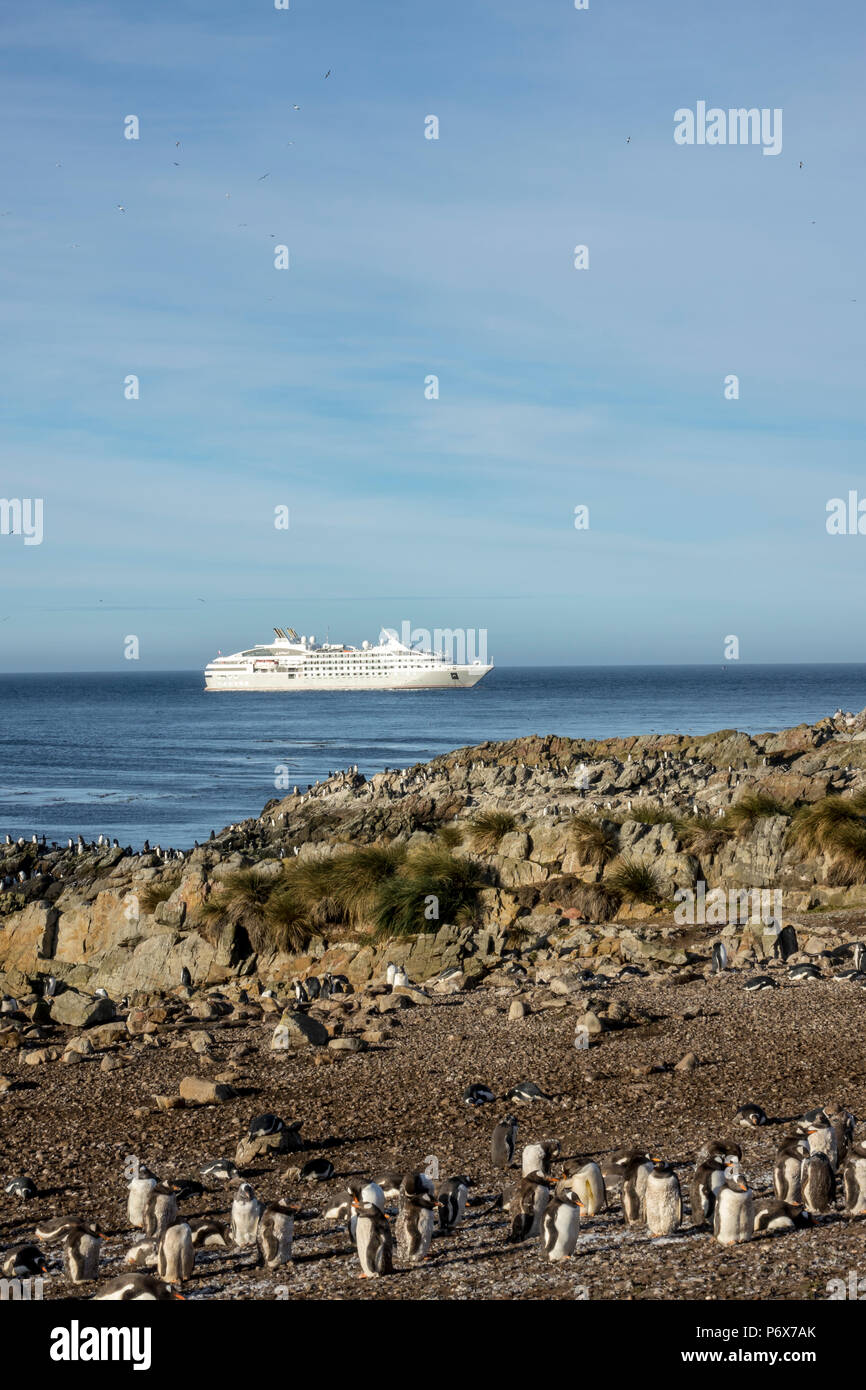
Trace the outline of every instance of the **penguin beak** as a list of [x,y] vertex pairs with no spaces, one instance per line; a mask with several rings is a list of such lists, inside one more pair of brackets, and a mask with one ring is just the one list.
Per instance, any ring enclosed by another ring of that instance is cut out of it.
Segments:
[[185,1296],[175,1291],[172,1295],[173,1298],[180,1301],[186,1301]]

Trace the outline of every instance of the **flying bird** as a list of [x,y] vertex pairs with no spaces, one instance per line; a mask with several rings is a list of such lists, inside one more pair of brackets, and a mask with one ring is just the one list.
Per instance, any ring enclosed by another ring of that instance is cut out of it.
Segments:
[[299,105],[295,104],[294,103],[293,108],[293,109],[297,111],[301,109]]
[[125,213],[126,209],[123,205],[117,204],[119,205],[116,205],[117,210],[122,213]]
[[332,70],[330,69],[329,69],[324,76],[326,80],[330,75]]
[[264,175],[260,176],[259,177],[257,181],[262,181],[268,177],[270,176],[269,172]]

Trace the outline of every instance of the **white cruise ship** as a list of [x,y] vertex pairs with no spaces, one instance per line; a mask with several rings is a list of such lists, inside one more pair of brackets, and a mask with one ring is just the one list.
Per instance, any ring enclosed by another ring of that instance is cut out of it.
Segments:
[[393,632],[383,631],[375,645],[365,641],[360,648],[327,642],[317,645],[314,637],[298,636],[294,629],[275,628],[275,641],[230,655],[219,655],[205,668],[205,689],[209,691],[387,690],[473,687],[493,668],[477,659],[468,664],[454,664],[441,654],[406,646]]

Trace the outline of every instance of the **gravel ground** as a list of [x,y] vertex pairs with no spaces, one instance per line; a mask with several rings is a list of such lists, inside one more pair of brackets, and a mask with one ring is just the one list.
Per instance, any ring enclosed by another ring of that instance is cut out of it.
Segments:
[[[136,1236],[127,1228],[123,1163],[135,1153],[166,1178],[194,1177],[207,1159],[231,1157],[252,1116],[265,1110],[303,1123],[304,1153],[260,1158],[246,1174],[263,1200],[287,1199],[302,1204],[292,1265],[274,1274],[255,1265],[255,1252],[201,1252],[184,1292],[190,1299],[574,1299],[825,1299],[830,1278],[866,1274],[865,1225],[834,1211],[809,1230],[760,1237],[728,1250],[685,1220],[680,1234],[662,1241],[625,1228],[616,1196],[606,1212],[584,1223],[575,1257],[564,1266],[549,1266],[537,1242],[506,1245],[507,1216],[489,1205],[503,1187],[503,1174],[489,1162],[492,1126],[511,1109],[519,1118],[518,1146],[540,1138],[560,1138],[564,1156],[603,1153],[631,1142],[676,1162],[685,1189],[698,1146],[713,1138],[734,1138],[744,1146],[743,1166],[758,1196],[770,1194],[773,1151],[795,1117],[819,1103],[842,1101],[857,1115],[866,1113],[866,1064],[862,1041],[866,994],[857,987],[827,982],[791,984],[754,996],[743,991],[744,971],[708,979],[688,969],[587,988],[585,999],[509,1022],[506,1011],[517,989],[492,986],[434,1000],[398,1014],[388,1041],[355,1055],[314,1048],[288,1056],[268,1050],[274,1019],[228,1019],[202,1024],[215,1040],[209,1056],[199,1059],[168,1026],[153,1047],[136,1040],[120,1046],[120,1069],[104,1073],[97,1057],[71,1067],[58,1062],[28,1068],[0,1056],[0,1067],[15,1083],[0,1101],[0,1172],[31,1175],[40,1195],[24,1206],[0,1192],[0,1248],[27,1242],[38,1219],[65,1213],[98,1220],[112,1239],[103,1246],[101,1281],[124,1270],[123,1255]],[[435,1154],[443,1175],[466,1173],[474,1180],[465,1224],[456,1234],[436,1235],[431,1258],[419,1269],[397,1268],[393,1278],[363,1281],[347,1233],[319,1215],[348,1176],[422,1167]],[[572,1047],[575,1017],[600,993],[653,1017],[653,1023],[604,1034],[586,1053]],[[153,1095],[175,1094],[184,1074],[215,1076],[235,1068],[236,1097],[218,1106],[156,1111]],[[471,1082],[487,1082],[498,1096],[524,1079],[536,1082],[552,1099],[520,1107],[498,1100],[472,1111],[460,1097]],[[310,1186],[284,1176],[287,1168],[315,1154],[327,1154],[337,1173],[329,1183]],[[54,1247],[44,1297],[88,1297],[97,1287],[67,1285]],[[183,1203],[184,1214],[228,1213],[232,1192],[222,1189]],[[773,1122],[761,1130],[735,1127],[733,1114],[744,1101],[759,1102]],[[672,1068],[690,1050],[698,1060],[691,1072]],[[528,994],[539,1003],[548,992],[540,986]]]

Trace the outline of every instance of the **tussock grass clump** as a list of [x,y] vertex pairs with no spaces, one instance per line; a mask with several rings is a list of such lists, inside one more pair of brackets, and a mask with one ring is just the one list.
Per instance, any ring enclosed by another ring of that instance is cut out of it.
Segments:
[[146,883],[137,893],[140,911],[149,914],[153,913],[159,904],[168,900],[168,899],[180,884],[180,873],[173,873]]
[[614,822],[595,818],[589,815],[574,815],[569,826],[569,838],[583,862],[601,868],[616,856],[619,846],[618,829]]
[[309,913],[323,924],[330,921],[356,924],[372,920],[382,883],[399,871],[406,858],[406,848],[399,845],[370,845],[348,850],[325,858],[303,860],[289,867],[287,878],[299,900],[305,904]]
[[445,848],[453,850],[462,844],[464,836],[464,829],[456,824],[451,823],[441,826],[437,832],[437,839]]
[[791,806],[765,793],[757,792],[746,792],[728,808],[723,819],[724,824],[739,838],[743,838],[751,834],[759,820],[773,816],[789,816],[793,813]]
[[249,932],[252,948],[258,952],[266,949],[288,952],[301,951],[310,939],[311,926],[307,912],[291,887],[281,886],[276,888],[269,898],[264,909],[264,921],[255,925]]
[[699,814],[684,818],[680,818],[675,822],[676,830],[686,849],[700,857],[717,853],[732,835],[732,831],[722,818]]
[[503,837],[515,830],[517,823],[515,816],[507,811],[488,810],[479,812],[469,825],[470,841],[473,849],[480,853],[494,853]]
[[801,808],[796,814],[789,831],[789,843],[805,855],[827,854],[831,861],[827,879],[832,886],[849,886],[866,881],[866,793],[860,793],[854,797],[828,796],[817,802]]
[[611,867],[611,871],[605,880],[605,887],[626,901],[656,904],[661,901],[662,895],[657,875],[651,867],[625,855]]
[[625,819],[649,825],[654,825],[674,822],[675,814],[672,810],[644,801],[635,803],[625,814]]
[[[472,920],[476,911],[478,895],[484,881],[477,864],[437,847],[426,847],[408,856],[399,872],[382,881],[380,885],[373,919],[377,937],[408,935],[427,930],[436,930],[442,922],[452,922],[460,925]],[[436,909],[436,916],[427,916],[432,907]]]

